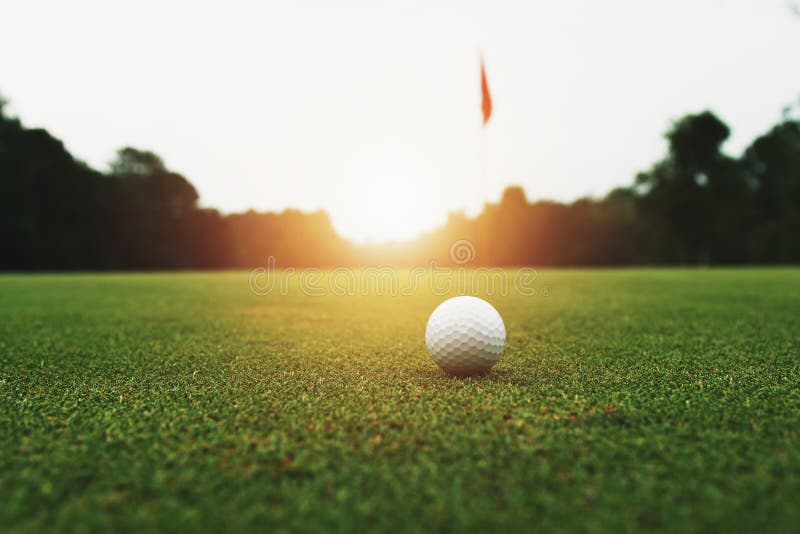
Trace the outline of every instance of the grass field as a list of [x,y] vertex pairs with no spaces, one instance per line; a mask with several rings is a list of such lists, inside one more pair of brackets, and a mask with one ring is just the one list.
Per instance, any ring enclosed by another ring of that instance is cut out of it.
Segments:
[[289,295],[258,296],[249,291],[247,273],[67,275],[4,275],[0,285],[0,530],[88,530],[153,528],[194,530],[455,530],[510,529],[602,531],[670,530],[796,531],[800,522],[800,270],[785,269],[543,271],[537,281],[551,288],[551,295],[489,297],[505,319],[509,339],[504,357],[487,377],[460,379],[445,377],[425,355],[424,328],[428,315],[442,298],[422,289],[412,296],[305,296],[295,288]]

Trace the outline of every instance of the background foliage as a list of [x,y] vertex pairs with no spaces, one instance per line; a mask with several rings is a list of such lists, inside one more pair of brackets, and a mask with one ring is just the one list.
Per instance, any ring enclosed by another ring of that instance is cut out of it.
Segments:
[[475,219],[453,212],[444,226],[412,242],[377,246],[355,246],[336,234],[325,212],[240,213],[227,215],[198,205],[198,194],[188,179],[168,169],[155,153],[130,147],[120,149],[108,172],[100,172],[75,159],[60,141],[42,129],[30,129],[4,112],[0,101],[0,253],[1,269],[150,269],[255,267],[274,255],[279,266],[325,266],[374,263],[421,264],[434,260],[448,264],[450,243],[465,238],[475,245],[475,264],[512,265],[563,265],[788,263],[800,260],[800,122],[787,118],[754,141],[738,159],[720,150],[730,132],[728,126],[709,111],[681,118],[667,131],[668,153],[648,170],[640,172],[631,186],[613,190],[602,199],[580,199],[570,204],[546,201],[528,202],[521,187],[508,187],[498,204],[487,204]]

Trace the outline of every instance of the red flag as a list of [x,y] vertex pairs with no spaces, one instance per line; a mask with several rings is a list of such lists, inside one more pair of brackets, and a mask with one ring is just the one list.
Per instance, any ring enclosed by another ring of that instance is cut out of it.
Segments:
[[487,125],[492,112],[492,102],[483,61],[482,58],[480,63],[481,69],[481,80],[482,102],[483,125]]

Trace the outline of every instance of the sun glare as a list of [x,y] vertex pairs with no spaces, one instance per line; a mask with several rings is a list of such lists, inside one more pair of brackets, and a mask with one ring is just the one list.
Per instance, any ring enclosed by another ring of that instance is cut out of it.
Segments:
[[432,184],[419,175],[405,176],[384,174],[380,177],[366,178],[357,181],[356,186],[350,190],[346,204],[339,209],[334,209],[332,216],[334,226],[339,233],[347,238],[359,243],[401,241],[413,239],[421,233],[433,229],[445,221],[447,210],[445,205],[436,200],[442,197],[435,192]]

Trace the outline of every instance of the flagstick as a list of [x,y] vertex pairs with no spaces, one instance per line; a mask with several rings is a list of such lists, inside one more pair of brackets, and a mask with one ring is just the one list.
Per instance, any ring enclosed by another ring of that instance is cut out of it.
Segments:
[[480,152],[480,208],[483,208],[484,203],[488,202],[488,143],[486,131],[486,126],[481,127]]
[[[488,195],[488,141],[486,125],[482,125],[480,136],[480,190],[479,209],[478,214],[484,214],[488,215],[487,207],[489,202]],[[488,225],[485,223],[479,226],[477,248],[480,252],[475,254],[480,265],[485,265],[492,254],[493,247]]]
[[[481,81],[481,107],[482,115],[480,157],[481,175],[480,179],[481,209],[482,213],[488,204],[488,187],[489,183],[488,168],[489,150],[487,132],[488,122],[492,112],[492,103],[482,55],[479,52]],[[485,223],[479,233],[481,236],[479,247],[487,257],[479,261],[484,262],[491,256],[492,247],[491,236],[488,234],[489,228]]]

